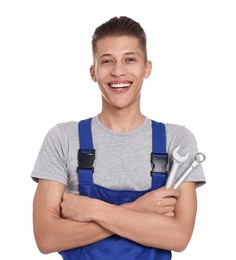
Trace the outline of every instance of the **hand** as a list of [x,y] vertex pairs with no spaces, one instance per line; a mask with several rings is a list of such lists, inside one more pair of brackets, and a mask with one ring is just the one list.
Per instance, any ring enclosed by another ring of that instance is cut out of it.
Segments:
[[128,206],[130,209],[143,212],[146,212],[159,214],[171,217],[174,217],[174,212],[177,199],[180,195],[179,191],[174,189],[169,189],[161,188],[147,193],[136,200]]
[[66,219],[76,220],[77,221],[84,222],[91,221],[91,219],[89,216],[89,211],[93,206],[91,205],[94,199],[92,199],[88,197],[74,194],[70,193],[66,193],[65,195],[64,193],[63,199],[61,203],[61,216]]

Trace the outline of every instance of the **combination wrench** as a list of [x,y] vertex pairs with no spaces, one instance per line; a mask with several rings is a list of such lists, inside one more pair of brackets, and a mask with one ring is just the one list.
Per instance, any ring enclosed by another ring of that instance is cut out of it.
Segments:
[[172,154],[173,160],[173,161],[170,172],[169,173],[166,183],[165,188],[171,188],[174,182],[174,179],[176,175],[178,169],[181,163],[185,162],[188,158],[189,153],[188,153],[184,156],[179,155],[178,152],[180,148],[180,146],[179,146],[174,149]]
[[205,156],[203,153],[197,153],[193,162],[190,166],[179,178],[174,185],[174,187],[172,188],[177,189],[179,187],[186,178],[188,175],[196,166],[204,161],[206,157]]

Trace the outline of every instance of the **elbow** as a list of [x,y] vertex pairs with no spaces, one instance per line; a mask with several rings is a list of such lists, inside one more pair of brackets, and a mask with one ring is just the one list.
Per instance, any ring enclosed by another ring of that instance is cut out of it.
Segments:
[[37,245],[37,246],[39,250],[42,254],[49,254],[53,252],[55,252],[45,241],[43,242],[36,241]]
[[178,252],[183,252],[186,248],[188,244],[189,243],[179,243],[175,245],[174,245],[172,249],[173,251]]
[[39,244],[41,245],[37,245],[39,250],[42,254],[48,254],[53,252],[46,246],[44,245]]
[[49,254],[57,251],[53,243],[53,239],[50,238],[50,235],[44,235],[46,236],[39,235],[41,236],[35,236],[35,240],[38,248],[41,253],[44,254]]
[[60,248],[59,245],[55,232],[54,223],[53,221],[49,221],[45,224],[46,223],[39,223],[34,222],[34,236],[36,244],[39,250],[42,254],[48,254],[59,251],[58,249]]
[[175,251],[176,252],[183,252],[187,247],[187,246],[189,243],[191,237],[192,236],[187,233],[181,232],[180,232],[177,237],[176,237],[171,250]]

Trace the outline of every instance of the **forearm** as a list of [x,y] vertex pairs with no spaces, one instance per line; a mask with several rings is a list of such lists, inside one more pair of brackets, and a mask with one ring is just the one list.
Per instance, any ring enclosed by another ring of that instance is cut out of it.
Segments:
[[49,220],[48,218],[43,224],[41,219],[39,226],[35,225],[35,235],[36,241],[40,251],[43,253],[47,253],[56,252],[78,247],[84,246],[98,241],[107,238],[113,234],[98,224],[94,222],[78,222],[57,217],[53,217]]
[[110,231],[128,239],[135,241],[146,246],[172,250],[177,251],[183,251],[183,245],[188,242],[182,241],[186,239],[185,233],[188,232],[188,227],[183,225],[179,225],[177,217],[171,218],[161,215],[149,213],[139,212],[133,211],[126,208],[119,207],[111,205],[99,201],[96,205],[96,209],[91,213],[91,219]]

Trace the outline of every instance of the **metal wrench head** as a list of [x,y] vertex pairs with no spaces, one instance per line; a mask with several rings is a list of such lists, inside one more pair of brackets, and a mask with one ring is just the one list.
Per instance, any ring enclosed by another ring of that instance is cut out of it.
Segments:
[[178,152],[181,147],[182,146],[177,146],[179,147],[176,147],[173,151],[172,155],[174,160],[175,160],[180,163],[181,163],[185,162],[188,158],[189,153],[188,153],[184,156],[180,156],[182,155],[178,154]]

